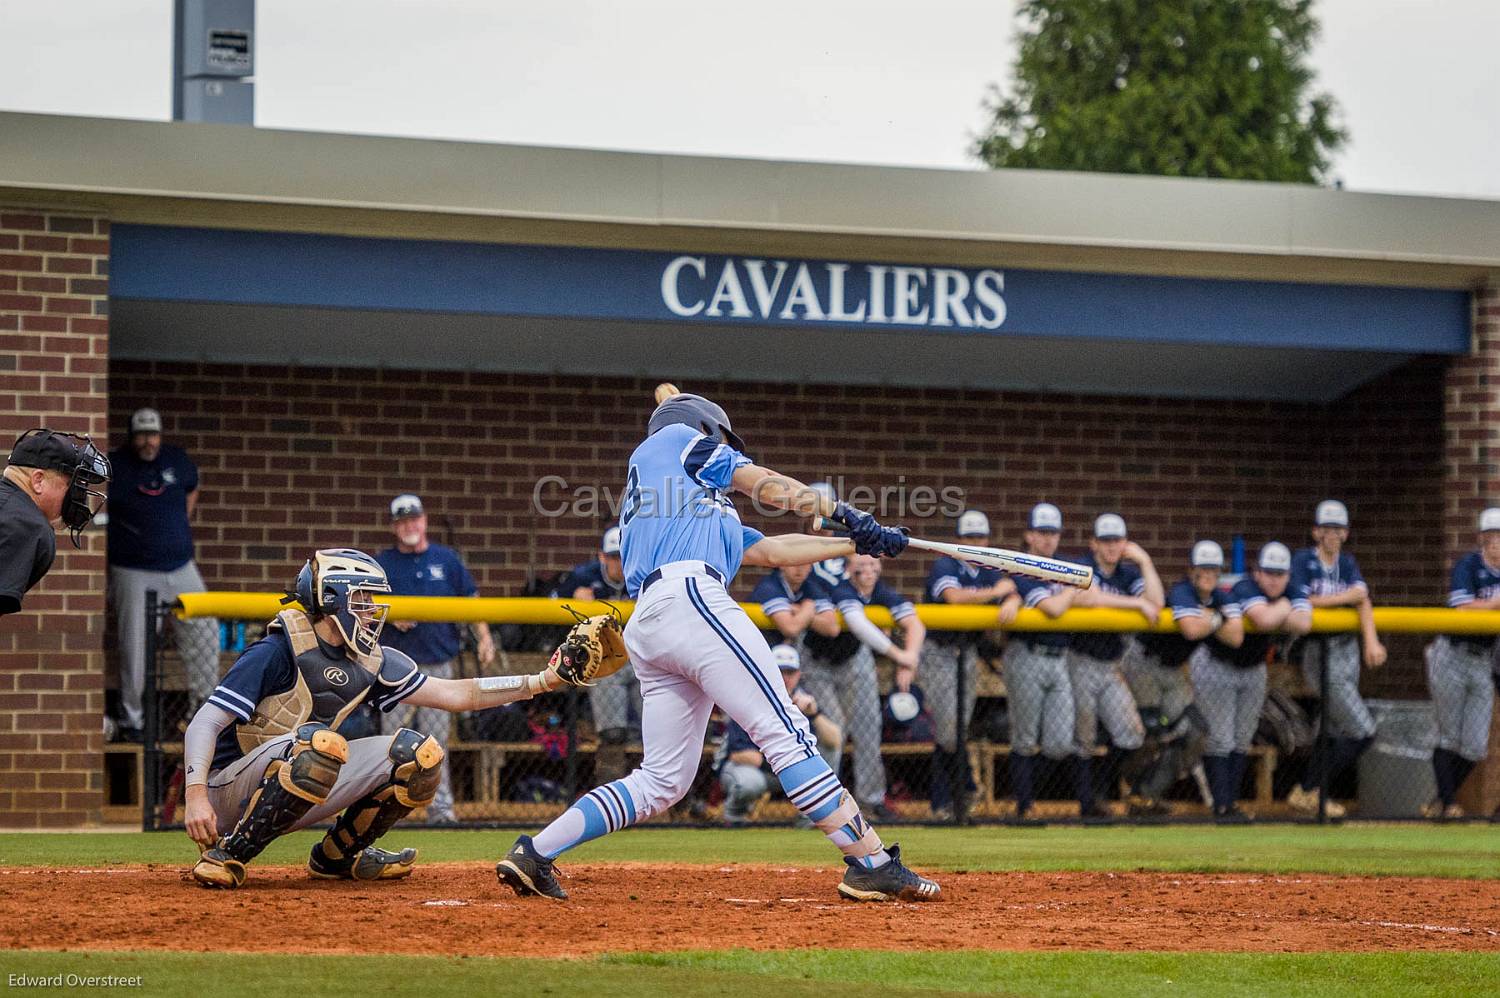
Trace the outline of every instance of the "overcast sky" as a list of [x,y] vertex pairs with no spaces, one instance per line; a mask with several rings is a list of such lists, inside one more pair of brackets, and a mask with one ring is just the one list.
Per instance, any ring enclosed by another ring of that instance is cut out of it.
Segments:
[[[963,168],[976,168],[967,147],[983,123],[981,103],[988,82],[1006,80],[1013,57],[1014,3],[1003,0],[767,0],[735,5],[669,0],[258,0],[256,124],[272,127],[687,153]],[[1500,3],[1495,0],[1318,0],[1324,33],[1313,58],[1320,86],[1336,95],[1353,139],[1336,161],[1338,177],[1355,189],[1500,197]],[[171,0],[0,0],[0,109],[158,119],[170,118]]]

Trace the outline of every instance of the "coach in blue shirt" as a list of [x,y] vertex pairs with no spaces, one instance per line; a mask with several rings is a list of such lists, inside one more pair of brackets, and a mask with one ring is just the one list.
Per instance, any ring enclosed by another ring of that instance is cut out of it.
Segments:
[[[194,560],[194,546],[190,522],[199,499],[199,469],[182,449],[162,443],[162,416],[152,408],[140,408],[131,415],[128,442],[109,455],[113,471],[108,494],[107,556],[110,590],[117,619],[121,704],[120,739],[139,742],[143,720],[145,604],[147,590],[155,590],[162,601],[173,601],[180,595],[206,589]],[[190,713],[209,696],[219,679],[219,624],[213,617],[174,621],[172,631],[186,670],[192,700]]]
[[[479,589],[455,550],[428,540],[427,518],[420,498],[412,494],[397,495],[390,505],[391,527],[397,544],[378,553],[376,559],[387,574],[394,595],[413,596],[475,597]],[[381,632],[381,643],[406,653],[416,662],[423,673],[445,679],[453,678],[453,665],[462,647],[458,624],[395,620]],[[428,823],[445,824],[455,823],[450,775],[446,752],[452,716],[448,711],[430,708],[414,708],[410,717],[402,709],[383,715],[382,723],[388,735],[405,726],[434,736],[445,748],[440,786],[427,810]],[[473,623],[479,664],[486,667],[494,661],[495,650],[488,624]]]

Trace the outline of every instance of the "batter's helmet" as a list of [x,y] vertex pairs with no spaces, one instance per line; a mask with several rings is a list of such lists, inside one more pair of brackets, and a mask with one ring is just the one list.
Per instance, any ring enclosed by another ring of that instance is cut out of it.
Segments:
[[732,429],[729,418],[721,406],[706,398],[695,394],[682,393],[671,396],[656,407],[648,422],[648,437],[669,425],[684,424],[699,430],[709,437],[728,444],[736,450],[744,453],[746,449],[744,442]]

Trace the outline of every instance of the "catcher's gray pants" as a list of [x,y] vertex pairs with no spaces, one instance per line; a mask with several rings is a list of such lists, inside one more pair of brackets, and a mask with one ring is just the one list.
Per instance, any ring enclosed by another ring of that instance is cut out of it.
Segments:
[[1248,752],[1258,725],[1267,685],[1267,671],[1264,663],[1242,669],[1209,654],[1207,646],[1201,646],[1194,651],[1190,661],[1192,682],[1197,694],[1196,702],[1208,728],[1204,753],[1221,757],[1234,752]]
[[[431,804],[425,809],[428,821],[452,819],[454,801],[449,764],[448,743],[451,734],[452,712],[438,708],[398,705],[392,712],[381,714],[381,729],[384,735],[392,736],[404,727],[432,736],[444,750],[439,785]],[[450,661],[441,663],[419,664],[419,669],[430,677],[452,679],[454,662]]]
[[[145,665],[145,592],[155,589],[159,599],[170,602],[182,594],[205,591],[205,586],[194,562],[190,560],[169,573],[109,566],[109,585],[115,609],[120,670],[120,693],[124,727],[142,728],[144,720],[142,701]],[[187,717],[211,694],[219,679],[219,620],[206,617],[172,621],[172,629],[178,652],[184,664],[191,699]]]
[[1170,721],[1178,718],[1194,702],[1194,691],[1186,666],[1165,667],[1156,659],[1147,655],[1137,642],[1128,642],[1122,668],[1137,706],[1143,709],[1154,709],[1158,715]]
[[[386,785],[391,778],[392,768],[389,752],[394,737],[382,735],[348,741],[348,761],[341,767],[333,789],[325,802],[310,809],[290,830],[296,830],[329,820],[350,805]],[[289,734],[264,743],[232,764],[210,774],[207,783],[208,799],[216,815],[219,835],[227,834],[237,823],[256,788],[260,786],[267,767],[274,759],[288,759],[296,736]]]
[[838,725],[846,737],[854,739],[853,768],[855,798],[861,805],[873,806],[884,802],[886,793],[886,775],[881,754],[882,715],[874,657],[869,647],[861,645],[856,653],[843,663],[831,663],[810,655],[803,657],[801,687],[817,700],[819,709]]
[[1491,674],[1491,652],[1473,650],[1440,635],[1428,648],[1426,655],[1427,675],[1435,709],[1438,731],[1438,746],[1474,762],[1480,761],[1487,755],[1495,692]]
[[920,667],[916,680],[923,692],[925,705],[931,716],[936,744],[949,753],[957,751],[957,724],[958,712],[957,689],[959,669],[963,669],[965,692],[962,708],[966,729],[971,722],[977,697],[977,655],[973,646],[926,643],[921,654]]
[[589,699],[596,731],[600,733],[616,729],[631,728],[632,704],[638,728],[642,704],[641,688],[632,664],[627,663],[624,667],[597,682],[589,691]]
[[1128,751],[1140,748],[1144,743],[1145,731],[1137,707],[1117,662],[1098,659],[1070,650],[1067,659],[1074,700],[1076,724],[1075,743],[1079,756],[1091,756],[1098,739],[1098,727],[1103,724],[1116,748]]
[[1006,648],[1002,658],[1010,722],[1011,752],[1016,755],[1035,755],[1039,750],[1052,758],[1061,759],[1074,750],[1076,717],[1065,649],[1057,649],[1058,654],[1052,655],[1030,648],[1020,641],[1012,641]]
[[1360,739],[1373,736],[1376,732],[1374,720],[1359,693],[1361,662],[1359,638],[1352,634],[1335,634],[1308,639],[1304,644],[1301,663],[1305,683],[1314,690],[1319,689],[1321,658],[1326,654],[1328,662],[1328,689],[1323,693],[1322,708],[1327,714],[1330,735],[1337,738]]

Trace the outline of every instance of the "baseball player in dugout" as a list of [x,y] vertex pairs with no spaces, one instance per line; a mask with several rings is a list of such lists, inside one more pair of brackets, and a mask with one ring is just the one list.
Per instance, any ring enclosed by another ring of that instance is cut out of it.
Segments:
[[[1010,766],[1019,823],[1034,823],[1035,780],[1039,753],[1057,761],[1072,756],[1076,761],[1075,746],[1076,717],[1066,659],[1071,637],[1065,633],[1031,632],[1012,636],[1003,655],[1004,676],[1010,712],[1011,738]],[[1006,597],[999,612],[1002,625],[1011,622],[1020,606],[1039,609],[1054,619],[1070,609],[1079,590],[1071,587],[1018,576],[1015,581],[1016,592]],[[1059,507],[1044,501],[1032,507],[1024,537],[1028,553],[1051,558],[1057,553],[1063,521]]]
[[[162,601],[173,601],[182,593],[201,592],[206,588],[195,563],[191,521],[200,497],[198,468],[183,450],[163,443],[161,414],[144,407],[131,414],[128,441],[111,454],[115,474],[109,491],[108,552],[110,594],[116,616],[119,651],[121,714],[118,737],[126,741],[140,741],[144,715],[142,700],[145,670],[144,634],[146,594],[153,589]],[[207,699],[219,677],[219,622],[207,617],[174,621],[172,631],[186,671],[193,707]]]
[[[587,691],[599,744],[594,760],[596,778],[608,782],[624,776],[626,772],[626,746],[638,738],[642,691],[633,669],[628,663],[618,671],[601,680]],[[604,531],[597,559],[575,566],[564,579],[553,596],[580,600],[616,600],[626,598],[620,529],[616,526]]]
[[387,714],[403,704],[454,712],[490,708],[555,690],[564,683],[556,658],[541,674],[456,680],[427,676],[406,653],[379,644],[389,611],[390,584],[380,564],[367,554],[347,549],[317,550],[305,564],[263,637],[243,653],[193,718],[184,736],[186,832],[203,851],[191,874],[203,886],[233,888],[245,882],[246,865],[279,835],[332,819],[334,824],[308,856],[308,869],[315,879],[393,880],[411,873],[416,850],[384,851],[373,844],[403,816],[431,803],[438,787],[444,750],[432,736],[407,727],[390,734],[348,740],[334,731],[344,718],[367,701]]
[[[1215,820],[1224,824],[1244,824],[1254,817],[1237,806],[1238,793],[1248,764],[1248,755],[1265,700],[1268,652],[1282,635],[1305,635],[1311,627],[1311,605],[1292,573],[1292,556],[1286,545],[1273,541],[1262,547],[1251,575],[1236,582],[1220,609],[1224,623],[1191,655],[1190,668],[1198,705],[1208,728],[1203,762],[1210,788]],[[1256,629],[1252,634],[1245,631],[1244,620],[1249,620]]]
[[[390,583],[393,596],[478,597],[478,587],[455,550],[428,540],[428,518],[418,496],[408,493],[396,497],[390,504],[391,528],[396,544],[375,555]],[[381,634],[381,644],[405,653],[430,677],[451,679],[462,645],[459,624],[394,620]],[[390,735],[407,726],[432,736],[446,752],[451,726],[451,714],[439,708],[413,707],[406,711],[383,714],[382,730]],[[455,824],[449,766],[445,757],[436,794],[426,813],[427,822],[437,824]],[[481,667],[488,667],[495,660],[495,648],[488,624],[477,622],[470,625],[476,641],[476,654]]]
[[1241,614],[1238,607],[1218,585],[1225,561],[1221,546],[1212,540],[1200,540],[1191,548],[1188,576],[1175,584],[1166,596],[1175,629],[1174,633],[1143,633],[1127,648],[1123,669],[1147,730],[1146,759],[1142,759],[1132,779],[1131,814],[1148,818],[1170,813],[1160,796],[1177,780],[1188,774],[1201,760],[1206,723],[1195,704],[1187,664],[1197,646],[1214,634],[1230,642],[1231,622]]
[[0,616],[20,612],[25,595],[36,586],[52,567],[56,553],[55,522],[68,526],[74,547],[81,547],[81,533],[103,506],[107,495],[96,488],[110,481],[110,464],[87,437],[40,428],[26,431],[16,440],[0,479]]
[[[1106,820],[1114,817],[1098,796],[1117,783],[1128,757],[1137,764],[1146,758],[1138,753],[1145,743],[1145,727],[1121,668],[1132,637],[1114,633],[1079,632],[1072,636],[1067,657],[1076,717],[1078,791],[1081,817],[1086,820]],[[1115,513],[1106,513],[1096,517],[1088,562],[1094,570],[1094,586],[1077,594],[1074,607],[1107,607],[1139,611],[1151,625],[1157,623],[1164,603],[1163,585],[1150,557],[1140,545],[1128,539],[1125,520]],[[1095,774],[1094,753],[1101,724],[1109,735],[1110,745],[1103,764]],[[1132,767],[1126,775],[1137,775]]]
[[[1486,757],[1492,720],[1496,683],[1500,683],[1500,674],[1493,672],[1496,638],[1491,635],[1447,635],[1436,638],[1425,651],[1427,674],[1436,715],[1438,739],[1432,758],[1438,796],[1422,810],[1426,817],[1450,821],[1466,816],[1455,797],[1475,765]],[[1500,609],[1500,507],[1483,510],[1478,521],[1478,549],[1461,557],[1453,567],[1447,605],[1466,611]]]
[[[656,390],[657,405],[647,421],[645,438],[628,460],[621,524],[627,590],[637,599],[623,639],[643,690],[643,759],[640,769],[586,793],[534,838],[523,835],[497,865],[497,876],[519,894],[564,899],[554,858],[577,845],[659,814],[684,796],[699,770],[709,716],[715,704],[745,730],[798,810],[844,854],[847,870],[837,890],[847,899],[875,901],[938,899],[939,885],[907,869],[895,844],[887,848],[821,755],[806,716],[790,699],[769,646],[727,589],[742,564],[765,568],[803,565],[858,553],[891,558],[907,548],[907,535],[842,502],[833,502],[795,480],[753,463],[723,408],[710,400],[663,383]],[[847,538],[791,534],[768,536],[742,524],[730,492],[753,496],[760,507],[829,517],[848,529]]]
[[[966,726],[972,718],[976,700],[978,646],[982,631],[930,631],[921,653],[921,686],[932,717],[935,743],[930,786],[930,802],[934,819],[945,820],[952,818],[956,788],[971,784],[967,750],[957,744],[957,718],[961,708]],[[944,555],[936,559],[928,575],[925,597],[928,602],[958,604],[997,604],[1016,593],[1016,584],[997,568],[973,565]],[[956,529],[959,540],[988,547],[991,526],[984,512],[970,509],[957,518]],[[964,675],[964,703],[957,704],[959,670]],[[997,616],[997,625],[1008,622],[1003,612]],[[1015,606],[1008,611],[1013,620]]]
[[[1298,551],[1293,559],[1291,588],[1304,591],[1313,607],[1353,607],[1358,612],[1359,632],[1311,635],[1302,644],[1301,663],[1304,680],[1310,689],[1319,689],[1321,667],[1326,660],[1328,687],[1323,693],[1321,708],[1327,715],[1330,736],[1326,756],[1316,747],[1303,780],[1288,793],[1287,803],[1302,814],[1316,814],[1318,805],[1317,780],[1321,772],[1330,784],[1354,763],[1375,738],[1376,724],[1359,693],[1360,667],[1377,668],[1386,662],[1387,652],[1376,632],[1370,593],[1353,556],[1342,549],[1349,534],[1349,514],[1343,502],[1327,499],[1316,506],[1312,536],[1316,546]],[[1344,807],[1331,800],[1325,805],[1329,818],[1343,817]]]
[[[911,689],[926,632],[911,601],[881,581],[881,562],[872,556],[858,555],[847,560],[848,578],[829,590],[820,578],[808,581],[815,593],[814,616],[804,642],[808,653],[803,662],[802,682],[836,726],[854,740],[853,757],[855,799],[865,811],[881,820],[897,820],[898,816],[886,806],[886,776],[881,752],[882,710],[874,655],[884,655],[895,664],[894,686],[905,693]],[[903,633],[900,644],[870,620],[865,608],[871,605],[885,607]]]

